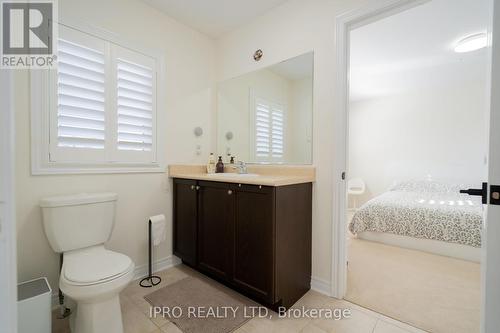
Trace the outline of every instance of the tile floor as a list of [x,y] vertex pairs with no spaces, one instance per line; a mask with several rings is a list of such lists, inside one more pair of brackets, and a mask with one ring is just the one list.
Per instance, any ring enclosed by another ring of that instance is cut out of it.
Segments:
[[[352,317],[336,321],[332,319],[282,319],[276,318],[266,319],[256,318],[252,319],[235,331],[239,333],[280,333],[294,333],[304,332],[319,333],[425,333],[423,331],[345,301],[337,300],[310,290],[306,295],[297,302],[293,307],[320,308],[351,308]],[[198,274],[184,265],[180,265],[157,273],[162,279],[162,284],[152,288],[142,288],[138,285],[138,281],[134,281],[120,294],[125,333],[182,333],[174,324],[163,318],[149,318],[149,304],[142,297],[155,290],[177,281],[187,276]],[[68,333],[69,329],[66,320],[58,320],[54,319],[53,333]]]

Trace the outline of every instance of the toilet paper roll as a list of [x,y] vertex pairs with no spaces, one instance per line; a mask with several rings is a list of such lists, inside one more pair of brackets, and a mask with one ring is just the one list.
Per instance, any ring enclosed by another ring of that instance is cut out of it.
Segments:
[[152,241],[154,246],[158,245],[162,242],[166,240],[166,222],[165,217],[163,214],[159,214],[161,215],[151,216],[149,219],[151,223]]

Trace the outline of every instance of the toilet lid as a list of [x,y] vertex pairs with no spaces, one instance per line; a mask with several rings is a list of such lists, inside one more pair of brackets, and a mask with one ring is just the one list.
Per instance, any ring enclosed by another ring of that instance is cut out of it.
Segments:
[[67,280],[78,283],[93,283],[119,276],[127,272],[132,262],[128,256],[108,250],[103,250],[101,251],[92,251],[80,253],[64,260],[64,275]]

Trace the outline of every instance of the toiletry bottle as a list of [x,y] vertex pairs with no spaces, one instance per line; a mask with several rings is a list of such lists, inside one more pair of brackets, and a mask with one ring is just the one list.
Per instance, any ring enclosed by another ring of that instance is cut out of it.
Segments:
[[224,173],[224,164],[222,160],[222,156],[219,156],[218,159],[218,161],[216,165],[216,173]]
[[215,154],[211,153],[210,154],[207,165],[207,172],[208,174],[212,174],[215,173],[216,168],[216,164],[214,155]]
[[234,164],[235,162],[234,156],[231,156],[230,160],[230,164]]

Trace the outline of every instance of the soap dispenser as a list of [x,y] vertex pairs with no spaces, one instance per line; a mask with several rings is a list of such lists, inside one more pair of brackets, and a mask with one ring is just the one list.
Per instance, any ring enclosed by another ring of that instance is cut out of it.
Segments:
[[218,159],[218,161],[216,165],[216,173],[224,173],[224,164],[222,160],[222,156],[219,156]]
[[210,153],[210,154],[207,165],[207,172],[208,174],[212,174],[216,172],[216,165],[214,153]]

